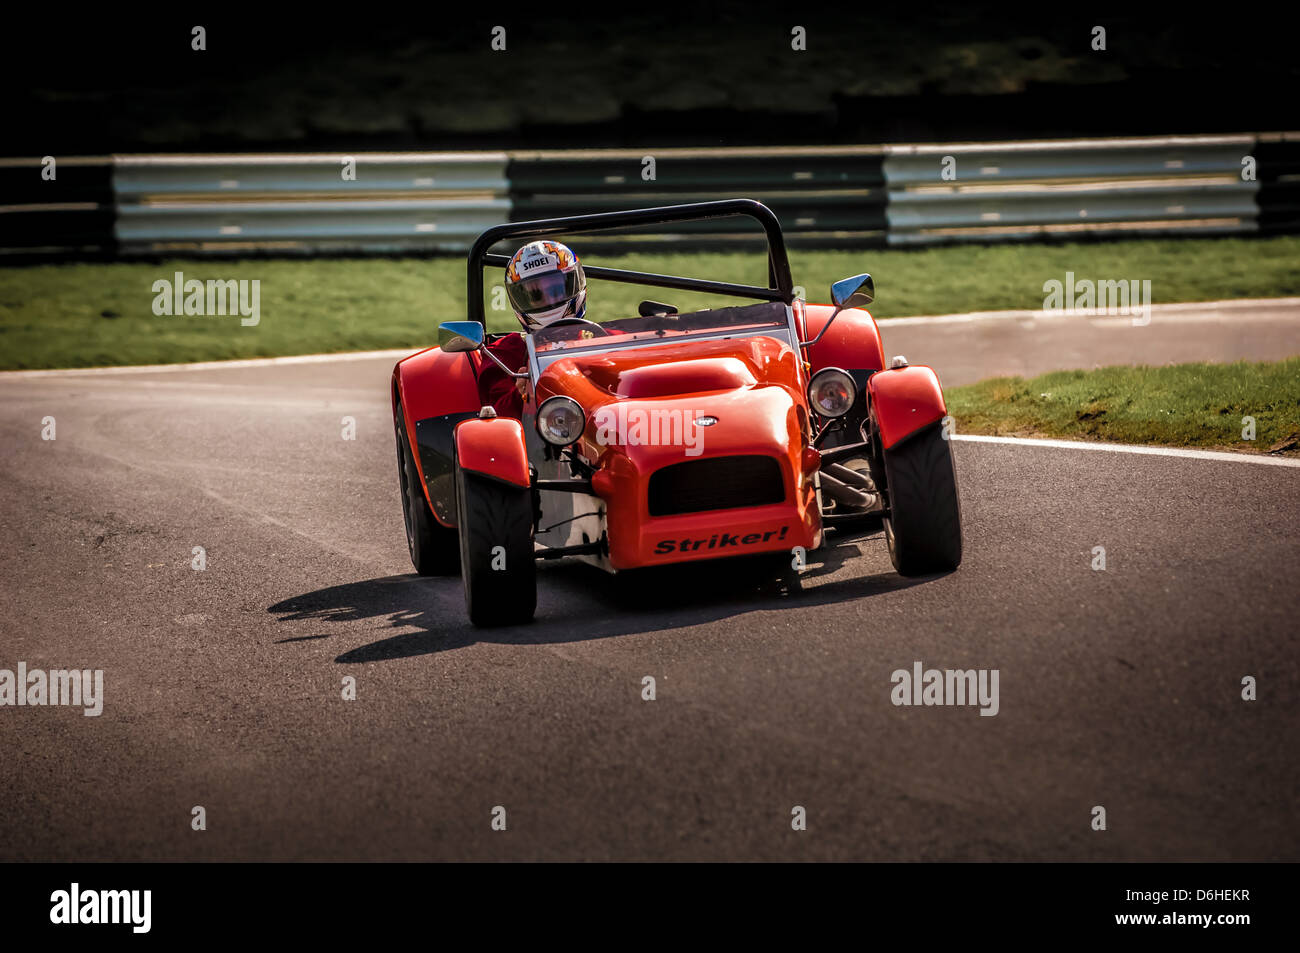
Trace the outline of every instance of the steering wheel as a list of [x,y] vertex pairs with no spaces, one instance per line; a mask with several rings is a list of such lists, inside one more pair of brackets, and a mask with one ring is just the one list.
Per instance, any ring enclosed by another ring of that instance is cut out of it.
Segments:
[[570,317],[566,317],[553,322],[545,326],[543,330],[547,330],[568,324],[584,324],[596,329],[604,336],[608,336],[612,333],[596,322],[584,318]]

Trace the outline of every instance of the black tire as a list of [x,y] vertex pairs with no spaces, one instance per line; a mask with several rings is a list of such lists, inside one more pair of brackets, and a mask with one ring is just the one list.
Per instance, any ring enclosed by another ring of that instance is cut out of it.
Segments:
[[457,466],[456,471],[461,570],[468,614],[475,626],[495,626],[527,623],[533,618],[536,606],[536,565],[534,551],[534,522],[532,490],[468,472]]
[[402,407],[398,403],[394,419],[397,447],[399,482],[408,547],[413,566],[421,576],[452,575],[459,569],[460,552],[456,530],[443,527],[432,514],[421,485],[421,479],[406,432]]
[[911,576],[953,571],[959,566],[962,556],[961,518],[957,482],[950,441],[943,439],[940,426],[934,425],[908,438],[893,448],[882,452],[890,514],[883,521],[892,564],[901,575]]

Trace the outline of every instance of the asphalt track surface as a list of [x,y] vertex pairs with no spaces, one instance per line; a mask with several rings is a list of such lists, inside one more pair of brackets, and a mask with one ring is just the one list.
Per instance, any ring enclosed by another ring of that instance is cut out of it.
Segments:
[[[1300,856],[1297,650],[1300,468],[989,443],[956,443],[967,551],[961,569],[945,576],[903,580],[892,572],[880,533],[833,537],[802,575],[762,580],[739,566],[650,575],[618,585],[584,565],[543,565],[535,624],[490,632],[467,627],[459,581],[412,575],[401,524],[386,381],[392,359],[388,358],[114,374],[0,375],[0,555],[6,606],[0,621],[0,667],[104,669],[104,714],[49,707],[0,708],[0,860],[262,859],[1293,860]],[[1136,360],[1261,357],[1300,353],[1300,323],[1263,306],[1215,319],[1197,317],[1087,335],[1082,323],[1008,320],[885,325],[886,351],[934,363],[948,385],[996,373]],[[982,718],[975,707],[894,707],[890,674],[919,662],[928,667],[999,670],[999,714]],[[1244,675],[1258,679],[1258,701],[1240,699]],[[192,806],[206,808],[207,831],[191,831]],[[57,418],[57,440],[39,439],[45,415]],[[793,807],[807,809],[807,831],[790,830]],[[340,439],[342,416],[356,417],[357,439]],[[506,807],[507,831],[491,830],[491,810]],[[657,679],[657,700],[641,700],[643,676]],[[192,547],[206,547],[207,569],[191,570]],[[1107,831],[1090,828],[1095,805],[1107,809]],[[1107,570],[1092,570],[1094,546],[1106,547]],[[356,678],[356,701],[340,698],[347,677]]]

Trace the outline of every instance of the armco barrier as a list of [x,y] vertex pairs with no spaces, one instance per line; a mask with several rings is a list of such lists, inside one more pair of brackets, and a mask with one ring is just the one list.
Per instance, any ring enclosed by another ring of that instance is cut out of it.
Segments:
[[[514,221],[744,196],[764,202],[779,216],[791,241],[818,239],[846,245],[880,244],[884,241],[886,194],[881,147],[671,149],[646,152],[615,150],[512,153],[508,169]],[[679,237],[701,241],[736,240],[747,236],[733,221],[718,220],[680,225]],[[630,239],[639,233],[626,230],[610,234]]]
[[113,161],[113,185],[119,200],[138,200],[153,196],[207,194],[222,195],[321,193],[352,196],[359,192],[406,193],[416,191],[505,193],[510,186],[506,178],[506,153],[361,153],[354,156],[314,154],[210,156],[116,156]]
[[116,227],[116,243],[125,250],[152,250],[159,246],[193,243],[205,246],[228,245],[300,244],[322,249],[381,251],[406,251],[419,249],[464,250],[479,233],[509,217],[510,203],[505,198],[356,200],[351,198],[334,201],[237,201],[220,203],[178,202],[161,205],[119,205]]
[[[123,254],[246,252],[250,251],[462,252],[482,229],[496,223],[741,196],[759,199],[777,211],[791,243],[853,247],[1142,233],[1215,234],[1300,230],[1300,133],[1246,135],[846,147],[484,152],[173,156],[126,156],[58,159],[56,178],[43,177],[41,159],[0,160],[0,251]],[[721,246],[754,237],[726,220],[693,224],[653,242]],[[629,233],[604,236],[604,242],[652,241],[651,236]]]
[[1253,135],[977,144],[890,146],[883,164],[889,192],[887,241],[891,244],[928,244],[943,241],[991,241],[1048,235],[1069,236],[1143,232],[1222,233],[1257,231],[1259,170],[1249,171],[1244,161],[1252,156],[1258,141]]

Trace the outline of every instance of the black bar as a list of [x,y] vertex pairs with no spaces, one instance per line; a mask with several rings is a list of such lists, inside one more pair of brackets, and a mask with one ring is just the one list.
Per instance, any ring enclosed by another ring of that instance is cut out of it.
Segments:
[[[873,230],[887,227],[887,190],[843,191],[810,194],[802,190],[807,183],[794,183],[801,191],[769,195],[753,190],[746,193],[767,205],[781,220],[787,237],[804,232]],[[544,219],[562,216],[633,209],[644,206],[648,202],[684,202],[713,200],[715,195],[703,192],[681,195],[657,191],[633,196],[568,194],[512,197],[511,220]],[[725,220],[682,223],[675,227],[674,234],[697,236],[722,234],[736,227]],[[636,236],[638,229],[619,229],[615,234]]]
[[[797,834],[762,863],[656,863],[643,869],[612,865],[605,853],[566,845],[555,852],[512,831],[492,832],[485,826],[478,857],[509,862],[447,865],[396,863],[83,863],[6,865],[0,905],[7,945],[16,951],[81,946],[92,949],[153,942],[172,950],[195,939],[247,946],[253,933],[292,935],[298,947],[315,942],[335,947],[354,938],[372,946],[398,942],[414,931],[436,931],[454,912],[460,923],[488,923],[500,942],[535,944],[540,924],[553,922],[574,896],[582,896],[593,909],[564,927],[583,946],[623,929],[646,908],[641,900],[671,875],[677,896],[654,915],[656,929],[667,936],[708,926],[723,944],[807,947],[810,932],[897,938],[896,947],[910,951],[978,947],[981,935],[1012,947],[1051,945],[1059,937],[1147,948],[1261,949],[1294,925],[1294,863],[802,863],[814,833]],[[74,882],[80,895],[107,890],[150,892],[148,932],[136,933],[129,911],[114,924],[59,923],[58,893],[70,894]],[[716,885],[721,878],[769,911],[793,895],[813,895],[818,901],[814,926],[807,917],[734,915],[719,923]],[[1233,918],[1205,927],[1160,922],[1189,915]],[[684,842],[673,855],[655,860],[694,859],[705,851]],[[1122,860],[1137,849],[1115,846],[1101,856]],[[511,916],[501,917],[502,894],[510,897]],[[943,856],[953,856],[961,845],[939,844]],[[555,855],[600,863],[554,863]],[[720,836],[709,857],[720,855],[728,843]],[[326,912],[322,898],[333,900],[337,915]],[[623,849],[637,854],[634,838]]]
[[578,555],[598,555],[605,552],[605,545],[602,540],[588,543],[564,547],[553,547],[535,551],[535,558],[543,560],[556,559]]
[[542,479],[534,482],[533,487],[539,490],[546,490],[554,492],[564,492],[594,494],[590,480],[575,479],[563,480],[548,480]]
[[1259,187],[1255,199],[1259,209],[1258,224],[1260,231],[1266,234],[1294,233],[1300,230],[1300,142],[1288,141],[1258,142],[1254,153],[1258,163],[1256,171]]
[[[763,227],[768,243],[770,289],[782,293],[775,300],[793,301],[793,281],[779,221],[774,213],[761,203],[748,199],[733,199],[721,201],[592,214],[527,222],[512,222],[492,227],[480,234],[471,249],[467,264],[467,318],[484,324],[482,271],[488,250],[498,242],[513,238],[536,238],[551,235],[600,231],[632,226],[662,224],[735,216],[746,216],[754,219]],[[657,285],[692,290],[689,284],[664,284]],[[694,279],[672,279],[688,283]]]
[[[751,297],[774,301],[784,300],[779,290],[755,286],[640,272],[596,266],[583,266],[587,277],[620,282],[707,292],[742,297]],[[499,265],[503,267],[509,263],[510,256],[489,253],[484,259],[484,265]]]
[[91,203],[112,208],[115,200],[112,178],[112,164],[110,159],[55,159],[53,167],[53,180],[42,177],[46,167],[41,158],[0,161],[0,205],[40,205],[78,203]]
[[888,511],[882,504],[880,508],[852,513],[826,514],[821,517],[823,525],[831,527],[841,524],[866,521],[868,518],[889,516]]
[[59,206],[18,206],[6,211],[0,211],[0,249],[27,249],[41,247],[74,249],[87,247],[110,249],[115,248],[114,229],[115,214],[112,207],[95,207],[85,208],[75,205]]
[[824,466],[865,453],[870,454],[870,444],[866,441],[858,443],[845,445],[826,450],[822,450],[820,466]]
[[881,188],[884,184],[882,148],[848,153],[832,152],[822,154],[766,152],[727,155],[705,154],[684,155],[667,153],[655,156],[655,178],[642,179],[643,164],[639,155],[576,157],[572,155],[529,155],[512,157],[506,167],[513,197],[534,194],[607,193],[626,190],[687,191],[721,190],[727,192],[796,187],[821,190]]
[[1262,182],[1276,181],[1282,177],[1300,174],[1300,140],[1287,140],[1285,141],[1268,141],[1258,142],[1254,151],[1254,155],[1257,161],[1256,175],[1258,180]]
[[[662,235],[640,235],[626,231],[617,231],[582,237],[581,249],[586,255],[617,254],[715,251],[760,253],[766,244],[761,232],[738,233],[734,231],[692,230],[674,231],[671,242],[665,242]],[[788,248],[812,249],[855,250],[887,247],[886,233],[883,229],[861,230],[832,230],[822,231],[793,228],[785,231],[784,237]]]

